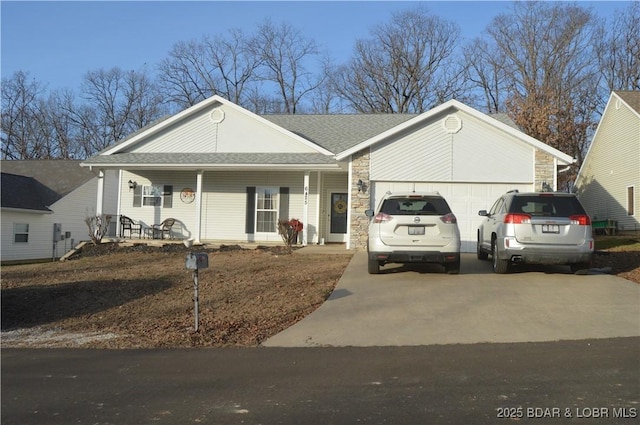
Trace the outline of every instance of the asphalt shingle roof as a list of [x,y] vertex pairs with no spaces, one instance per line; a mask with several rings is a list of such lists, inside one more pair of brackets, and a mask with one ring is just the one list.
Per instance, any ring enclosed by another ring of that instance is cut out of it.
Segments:
[[632,108],[637,112],[640,113],[640,91],[615,91],[616,94],[622,99]]
[[49,211],[48,207],[78,187],[95,177],[91,171],[79,166],[80,161],[72,160],[1,160],[0,164],[1,172],[1,206],[7,208],[31,209],[41,211]]
[[336,154],[344,151],[372,137],[407,121],[418,115],[414,114],[367,114],[333,115],[263,115],[262,117],[281,127],[286,129]]
[[47,207],[60,198],[58,194],[42,184],[33,178],[6,173],[1,173],[1,196],[0,205],[4,208],[9,208],[33,210],[46,212],[50,211]]
[[91,158],[89,162],[93,165],[108,164],[116,164],[129,165],[138,164],[187,166],[192,165],[245,165],[268,164],[278,165],[315,164],[335,164],[333,157],[317,153],[191,153],[118,153],[111,155],[102,155]]

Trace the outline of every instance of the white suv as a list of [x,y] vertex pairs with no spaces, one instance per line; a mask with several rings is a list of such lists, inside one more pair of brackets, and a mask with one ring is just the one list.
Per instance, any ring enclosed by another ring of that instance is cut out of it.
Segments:
[[388,263],[438,263],[443,265],[449,274],[458,274],[460,269],[460,234],[455,216],[444,198],[437,193],[402,192],[404,193],[388,193],[382,200],[377,210],[366,210],[366,215],[371,218],[368,236],[368,273],[373,274],[380,273],[380,267]]
[[567,193],[546,192],[534,193],[520,193],[516,190],[506,193],[496,201],[490,211],[482,210],[478,214],[486,218],[477,231],[477,258],[484,260],[491,254],[494,273],[507,273],[512,265],[521,263],[538,264],[568,264],[574,272],[581,269],[589,268],[594,250],[594,241],[592,234],[591,220],[575,195]]

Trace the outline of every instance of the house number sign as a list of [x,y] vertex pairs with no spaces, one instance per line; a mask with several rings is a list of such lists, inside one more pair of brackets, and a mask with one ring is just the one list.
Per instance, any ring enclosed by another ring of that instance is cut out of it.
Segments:
[[189,204],[193,202],[195,198],[195,192],[190,188],[183,188],[180,194],[180,198],[182,202]]

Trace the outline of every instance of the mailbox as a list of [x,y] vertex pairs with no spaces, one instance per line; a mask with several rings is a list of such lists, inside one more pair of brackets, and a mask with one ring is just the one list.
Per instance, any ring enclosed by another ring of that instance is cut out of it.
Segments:
[[186,257],[186,268],[192,270],[196,270],[208,268],[208,253],[189,253]]

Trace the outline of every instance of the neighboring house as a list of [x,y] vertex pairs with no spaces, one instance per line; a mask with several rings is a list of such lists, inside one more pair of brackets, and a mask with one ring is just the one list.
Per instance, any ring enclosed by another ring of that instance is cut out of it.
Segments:
[[[89,240],[89,231],[84,218],[96,214],[98,181],[97,176],[87,169],[79,166],[80,161],[52,160],[27,160],[25,161],[0,161],[1,174],[1,243],[0,260],[4,263],[58,258],[80,241]],[[115,196],[105,196],[106,213],[116,209]],[[110,180],[104,187],[115,195],[116,174],[112,172]],[[110,232],[115,234],[115,222]]]
[[573,162],[573,158],[527,135],[505,122],[504,116],[492,117],[454,100],[419,115],[391,114],[347,115],[256,115],[218,96],[214,96],[175,115],[140,131],[123,141],[84,161],[82,165],[97,171],[118,170],[120,178],[118,214],[126,215],[148,227],[170,217],[180,224],[172,229],[172,237],[197,241],[234,241],[261,242],[282,240],[277,232],[276,219],[300,219],[304,224],[302,243],[343,242],[347,249],[365,249],[368,222],[365,210],[374,207],[387,190],[438,191],[446,197],[458,218],[465,251],[475,251],[478,210],[489,209],[498,196],[510,189],[528,190],[555,189],[557,185],[557,168]]
[[576,188],[579,198],[594,221],[612,221],[617,223],[617,229],[622,231],[640,230],[640,91],[615,91],[611,94],[576,180]]

